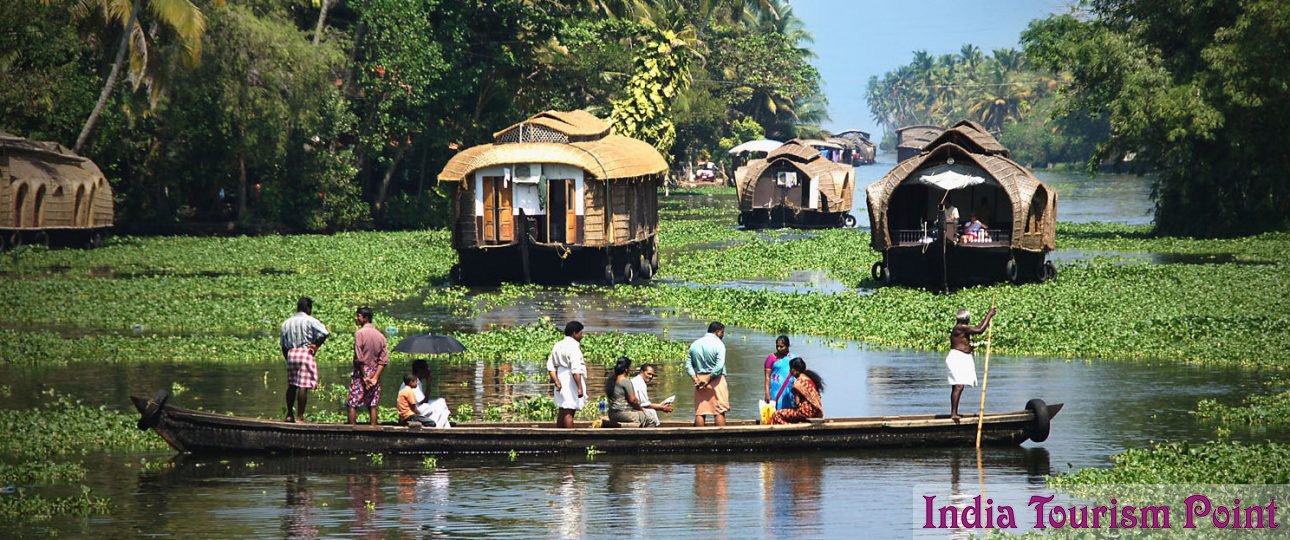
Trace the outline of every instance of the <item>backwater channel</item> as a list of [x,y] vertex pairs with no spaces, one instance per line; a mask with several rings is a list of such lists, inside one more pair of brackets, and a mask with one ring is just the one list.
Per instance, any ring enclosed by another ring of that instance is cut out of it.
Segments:
[[[1082,467],[1107,466],[1109,455],[1154,441],[1211,438],[1215,427],[1197,422],[1188,413],[1201,398],[1232,400],[1263,388],[1257,374],[1161,363],[995,356],[991,360],[987,411],[1020,410],[1031,397],[1064,404],[1047,442],[1014,448],[987,448],[980,455],[969,449],[739,454],[508,456],[438,456],[438,467],[425,469],[419,456],[386,456],[379,465],[367,456],[176,456],[173,468],[144,472],[138,460],[169,459],[172,453],[88,455],[86,483],[96,495],[112,497],[114,513],[13,531],[19,535],[52,529],[67,537],[512,537],[856,537],[963,537],[964,531],[916,530],[914,491],[932,489],[945,500],[981,493],[982,486],[996,498],[1023,510],[1030,494],[1050,494],[1043,476]],[[126,411],[129,396],[183,385],[173,404],[249,416],[280,416],[286,376],[279,360],[266,353],[264,361],[238,365],[167,364],[35,366],[0,366],[12,393],[0,397],[0,407],[21,408],[46,400],[48,391]],[[949,402],[942,352],[874,349],[860,343],[792,335],[793,349],[825,378],[824,407],[828,417],[945,413]],[[397,318],[423,321],[442,331],[474,330],[577,318],[590,331],[649,332],[682,342],[700,337],[706,324],[658,307],[618,305],[588,288],[572,294],[554,288],[466,320],[425,307],[415,298],[382,307]],[[550,392],[539,363],[468,361],[432,363],[431,395],[444,395],[452,407],[469,402],[477,412],[520,396]],[[729,327],[727,341],[733,418],[753,418],[762,390],[762,362],[773,349],[774,334]],[[1073,212],[1084,220],[1136,222],[1150,210],[1145,179],[1116,188],[1079,202],[1080,187],[1063,189],[1063,221]],[[664,365],[651,397],[677,396],[675,419],[686,419],[694,401],[689,381],[678,362]],[[793,280],[726,286],[803,287],[821,294],[863,294],[808,272]],[[323,386],[348,381],[347,352],[323,348]],[[1280,438],[1286,434],[1234,430],[1234,439]],[[970,388],[963,398],[964,413],[976,412],[980,393]],[[383,406],[393,406],[395,376],[386,374]],[[880,164],[861,168],[865,184],[891,167]],[[595,393],[604,370],[593,366],[591,391]],[[339,408],[337,403],[314,399],[311,408]],[[266,351],[276,348],[276,336],[265,335]]]

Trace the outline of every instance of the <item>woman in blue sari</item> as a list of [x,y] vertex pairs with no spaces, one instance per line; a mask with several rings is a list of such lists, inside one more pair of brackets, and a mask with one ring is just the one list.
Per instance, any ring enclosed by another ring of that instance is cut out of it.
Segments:
[[793,379],[790,373],[790,361],[797,357],[790,352],[790,342],[788,336],[782,335],[776,339],[776,351],[767,357],[764,364],[765,372],[765,401],[774,403],[776,410],[796,407],[796,401],[790,389],[793,383]]

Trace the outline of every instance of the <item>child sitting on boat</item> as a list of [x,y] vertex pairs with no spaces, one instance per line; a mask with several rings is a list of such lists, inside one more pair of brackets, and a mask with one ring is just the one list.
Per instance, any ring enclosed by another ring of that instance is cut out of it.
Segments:
[[[431,399],[425,394],[429,391],[430,373],[428,364],[425,360],[419,359],[412,362],[412,374],[418,384],[411,386],[415,400],[411,410],[417,415],[427,418],[430,422],[421,421],[423,425],[445,428],[450,427],[449,417],[450,412],[444,398]],[[406,383],[400,389],[400,394],[407,387]]]

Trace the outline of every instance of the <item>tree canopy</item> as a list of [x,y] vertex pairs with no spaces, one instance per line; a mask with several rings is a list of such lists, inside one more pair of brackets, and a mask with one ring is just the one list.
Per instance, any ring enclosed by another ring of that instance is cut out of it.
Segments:
[[[71,146],[84,132],[82,153],[98,162],[118,192],[118,228],[129,231],[223,230],[233,221],[244,230],[334,230],[361,227],[423,227],[444,223],[448,200],[435,189],[434,176],[456,149],[490,141],[490,133],[545,109],[586,109],[664,150],[676,168],[697,157],[723,154],[721,144],[753,132],[785,137],[816,131],[824,106],[806,32],[783,0],[554,0],[253,0],[226,3],[222,0],[12,0],[0,14],[0,129]],[[117,85],[117,76],[136,84]]]
[[1198,235],[1231,235],[1290,228],[1290,150],[1286,150],[1284,130],[1290,123],[1290,48],[1290,4],[1280,0],[1096,0],[1082,5],[1084,13],[1060,15],[1034,22],[1022,37],[1027,55],[1042,68],[1071,73],[1071,84],[1063,88],[1056,115],[1106,115],[1111,129],[1098,145],[1092,162],[1127,153],[1159,169],[1155,177],[1156,223],[1161,232]]

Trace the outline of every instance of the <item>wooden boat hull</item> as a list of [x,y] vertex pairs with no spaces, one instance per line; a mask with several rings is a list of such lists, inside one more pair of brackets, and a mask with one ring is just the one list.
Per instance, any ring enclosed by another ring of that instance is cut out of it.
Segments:
[[[964,417],[956,423],[944,415],[901,416],[824,419],[802,425],[757,425],[743,420],[722,427],[697,427],[671,422],[657,428],[603,428],[583,423],[572,429],[556,429],[549,423],[461,423],[449,429],[417,428],[393,425],[355,426],[340,424],[298,424],[211,414],[167,405],[165,397],[157,401],[139,397],[131,397],[141,416],[140,429],[154,429],[177,451],[192,453],[395,453],[426,454],[517,453],[585,453],[588,447],[619,453],[715,452],[765,452],[827,449],[840,450],[871,448],[974,446],[976,434],[975,418]],[[1061,410],[1063,404],[1045,405],[1042,410],[986,415],[981,442],[988,445],[1017,445],[1032,438],[1040,442],[1048,436],[1048,419]]]
[[855,219],[847,211],[841,212],[825,212],[814,210],[804,210],[798,211],[786,206],[777,206],[770,208],[758,208],[742,210],[738,218],[738,223],[746,229],[754,229],[787,227],[807,229],[818,228],[840,228],[854,226]]

